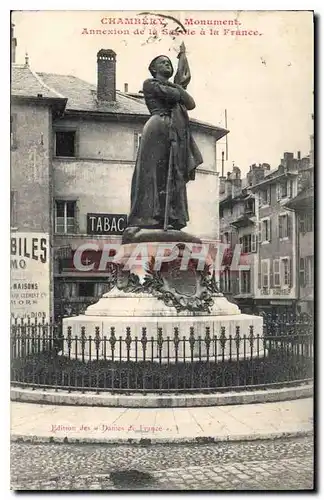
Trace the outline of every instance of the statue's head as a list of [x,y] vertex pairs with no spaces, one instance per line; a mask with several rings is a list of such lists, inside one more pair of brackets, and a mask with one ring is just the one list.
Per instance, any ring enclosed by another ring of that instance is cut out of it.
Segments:
[[155,79],[158,73],[165,77],[170,78],[173,74],[174,71],[173,68],[171,60],[167,56],[163,55],[162,55],[155,57],[151,62],[149,66],[149,70],[152,75]]

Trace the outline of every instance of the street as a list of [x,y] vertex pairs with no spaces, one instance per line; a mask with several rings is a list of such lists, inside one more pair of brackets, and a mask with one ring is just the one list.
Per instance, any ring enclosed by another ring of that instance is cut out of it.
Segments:
[[301,437],[297,438],[244,442],[222,442],[218,444],[199,444],[185,445],[177,444],[146,446],[135,445],[63,444],[38,444],[13,442],[11,448],[11,489],[16,490],[121,490],[125,489],[158,490],[311,490],[313,486],[313,437]]

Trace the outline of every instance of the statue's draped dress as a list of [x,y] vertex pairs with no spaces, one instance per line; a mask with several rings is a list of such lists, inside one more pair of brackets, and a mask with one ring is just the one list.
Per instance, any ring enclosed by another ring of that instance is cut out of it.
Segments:
[[134,170],[131,189],[131,209],[127,225],[147,228],[162,227],[164,222],[167,179],[169,165],[171,161],[172,174],[170,186],[169,224],[178,229],[185,227],[189,219],[186,186],[187,181],[195,179],[195,169],[203,160],[199,150],[192,137],[189,127],[189,119],[186,108],[182,102],[180,89],[169,83],[153,78],[144,81],[143,90],[145,101],[151,115],[144,127]]

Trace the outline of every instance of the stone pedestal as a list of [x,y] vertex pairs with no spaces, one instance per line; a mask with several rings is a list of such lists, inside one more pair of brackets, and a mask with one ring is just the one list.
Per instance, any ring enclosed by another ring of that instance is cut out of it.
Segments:
[[[88,307],[84,315],[63,319],[64,337],[69,331],[74,342],[64,342],[63,355],[69,352],[72,357],[81,357],[82,347],[81,332],[87,340],[91,335],[91,341],[83,342],[83,359],[112,358],[112,346],[115,360],[135,359],[143,360],[143,354],[146,360],[165,362],[185,361],[209,357],[214,360],[222,359],[263,356],[263,321],[261,317],[241,314],[237,305],[230,302],[218,291],[215,281],[210,273],[210,265],[213,259],[211,253],[207,253],[204,266],[200,266],[196,258],[201,252],[199,239],[180,231],[140,230],[125,233],[123,250],[116,260],[114,288],[96,303]],[[155,265],[161,256],[161,244],[170,245],[170,258],[173,246],[177,249],[172,259],[161,262],[160,266]],[[126,268],[132,255],[137,255],[141,258],[133,260],[131,269]],[[192,347],[183,341],[183,337],[190,338],[192,339]],[[181,266],[189,253],[188,266]],[[209,350],[205,340],[206,336],[211,339]],[[160,343],[152,342],[151,338],[160,339]],[[80,339],[75,347],[75,336]],[[238,335],[242,338],[246,335],[246,340],[239,340]],[[138,253],[138,243],[142,245]],[[143,334],[145,347],[143,352]]]
[[[91,343],[87,340],[84,347],[84,360],[96,359],[98,345],[98,358],[112,359],[111,334],[117,339],[114,345],[114,360],[128,360],[128,353],[130,360],[143,360],[143,345],[141,341],[144,331],[147,339],[145,360],[160,362],[176,361],[176,352],[174,338],[175,332],[179,333],[178,362],[191,361],[191,349],[187,341],[184,348],[183,336],[189,339],[192,333],[195,339],[193,354],[195,360],[201,359],[203,360],[207,358],[206,333],[210,335],[211,340],[209,354],[211,361],[220,360],[243,358],[263,356],[262,317],[240,314],[232,315],[204,316],[90,316],[83,315],[64,319],[64,334],[67,335],[67,328],[71,326],[72,339],[79,338],[77,347],[73,339],[69,352],[68,342],[64,342],[63,355],[70,354],[73,359],[81,357],[82,348],[81,327],[84,327],[84,332],[87,339],[91,336]],[[160,353],[157,342],[160,328],[163,340]],[[245,335],[246,339],[236,343],[237,326],[241,337]],[[131,340],[129,350],[126,342],[127,332],[129,332]],[[253,326],[253,338],[248,337]],[[99,344],[96,338],[96,330],[99,334]],[[222,328],[224,328],[225,338],[222,337]]]

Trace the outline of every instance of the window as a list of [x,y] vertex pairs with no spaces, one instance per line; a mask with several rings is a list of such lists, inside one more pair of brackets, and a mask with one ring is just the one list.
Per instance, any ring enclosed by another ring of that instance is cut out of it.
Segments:
[[56,149],[55,154],[59,157],[76,157],[76,131],[56,131]]
[[240,288],[240,293],[245,294],[251,293],[251,274],[250,270],[244,270],[246,271],[241,271]]
[[135,158],[136,158],[138,150],[139,150],[140,144],[141,144],[142,134],[135,132],[134,135],[134,146]]
[[16,140],[16,126],[17,116],[18,115],[14,114],[10,116],[10,143],[11,149],[13,149],[17,147]]
[[279,238],[288,238],[289,236],[289,218],[288,214],[282,214],[284,215],[279,215]]
[[17,198],[17,191],[10,191],[10,226],[13,227],[11,228],[16,227],[17,223],[17,202],[16,204]]
[[273,281],[274,287],[280,287],[281,285],[281,280],[280,265],[280,261],[279,259],[275,259],[273,262],[273,273],[274,283]]
[[285,181],[278,182],[276,186],[277,198],[278,202],[280,199],[289,198],[293,195],[294,189],[294,184],[293,180],[285,180]]
[[234,204],[232,215],[234,215],[235,218],[237,218],[244,214],[244,205],[242,204],[236,204],[235,206]]
[[67,201],[55,200],[55,233],[75,233],[76,227],[76,201]]
[[304,287],[305,285],[305,260],[304,258],[300,258],[299,269],[299,283],[301,287]]
[[269,288],[269,261],[268,259],[266,260],[262,260],[261,263],[261,284],[262,288]]
[[314,269],[313,256],[309,256],[305,258],[305,285],[309,286],[314,284]]
[[309,213],[305,213],[307,214],[300,214],[299,219],[299,229],[301,233],[312,232],[313,230],[313,214]]
[[253,215],[255,214],[254,203],[254,199],[250,198],[251,199],[246,200],[244,208],[246,214]]
[[306,232],[305,229],[305,216],[302,214],[300,214],[299,219],[299,230],[301,233],[305,233]]
[[261,191],[260,194],[260,204],[261,206],[266,205],[270,205],[271,203],[271,188],[269,187],[270,188]]
[[313,230],[313,214],[309,213],[305,216],[306,225],[305,223],[305,226],[306,232],[312,232]]
[[257,242],[256,233],[253,233],[251,236],[251,252],[256,252],[257,250]]
[[258,220],[257,226],[258,242],[260,243],[262,240],[262,223],[259,221]]
[[222,237],[222,243],[227,244],[231,244],[232,238],[232,233],[228,232],[225,232]]
[[78,292],[79,297],[94,297],[95,295],[95,283],[93,282],[81,282],[77,285],[79,285],[79,294]]
[[288,185],[287,181],[280,183],[281,198],[286,198],[288,195]]
[[241,249],[243,253],[251,253],[252,251],[252,235],[250,234],[248,235],[244,235],[244,236],[240,238],[240,244],[242,245],[242,249]]
[[58,292],[58,297],[62,298],[69,299],[77,297],[77,284],[73,282],[64,282],[60,284]]
[[269,242],[271,239],[271,223],[270,219],[264,219],[260,222],[262,222],[261,228],[262,236],[261,234],[262,242]]
[[290,286],[291,282],[290,273],[290,259],[288,258],[283,258],[281,259],[282,269],[282,282],[283,286]]
[[225,269],[221,274],[220,284],[221,286],[221,290],[225,293],[229,293],[231,290],[231,282],[230,269]]

